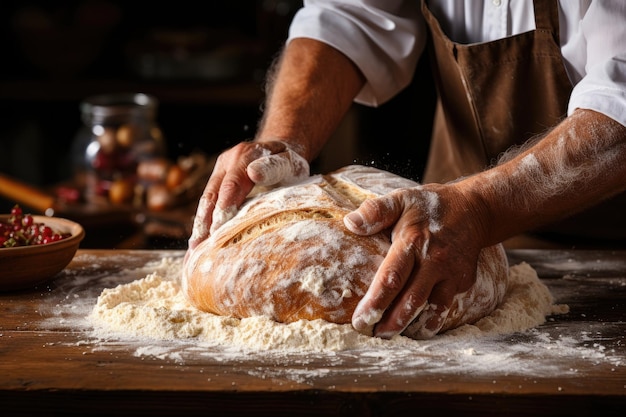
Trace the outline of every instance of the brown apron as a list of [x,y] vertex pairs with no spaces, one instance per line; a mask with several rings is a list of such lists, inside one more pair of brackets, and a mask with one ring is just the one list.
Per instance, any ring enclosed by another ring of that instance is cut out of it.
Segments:
[[[429,29],[429,44],[434,75],[438,91],[438,98],[429,157],[423,182],[444,182],[481,171],[495,163],[499,155],[514,145],[519,145],[542,134],[565,118],[572,87],[565,69],[560,49],[558,1],[534,0],[536,30],[489,42],[474,44],[459,44],[450,40],[422,0],[422,11]],[[550,239],[563,240],[567,246],[605,237],[613,240],[626,238],[626,221],[616,228],[615,220],[626,217],[626,203],[618,207],[614,204],[605,204],[591,212],[542,229],[539,234]],[[604,216],[612,213],[597,214],[597,210],[613,212],[618,215],[609,219]]]

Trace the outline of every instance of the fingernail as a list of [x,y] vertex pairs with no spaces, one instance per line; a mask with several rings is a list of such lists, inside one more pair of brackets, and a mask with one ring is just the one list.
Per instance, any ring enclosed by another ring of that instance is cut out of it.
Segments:
[[347,226],[354,228],[361,228],[364,222],[362,216],[357,212],[351,212],[344,217],[344,223],[347,222]]

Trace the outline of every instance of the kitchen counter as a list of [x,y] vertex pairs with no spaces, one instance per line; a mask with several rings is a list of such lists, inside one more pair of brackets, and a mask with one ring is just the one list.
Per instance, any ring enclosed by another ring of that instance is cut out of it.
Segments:
[[626,251],[581,251],[515,250],[508,253],[511,264],[528,262],[560,303],[569,305],[569,313],[553,316],[535,330],[490,338],[449,357],[430,348],[417,351],[361,352],[341,351],[328,353],[275,355],[204,349],[192,341],[131,341],[93,337],[84,320],[102,290],[145,276],[142,266],[165,257],[180,258],[184,251],[80,250],[70,265],[51,282],[32,290],[0,294],[0,400],[2,415],[226,415],[230,416],[369,415],[530,415],[605,416],[622,414],[626,406]]

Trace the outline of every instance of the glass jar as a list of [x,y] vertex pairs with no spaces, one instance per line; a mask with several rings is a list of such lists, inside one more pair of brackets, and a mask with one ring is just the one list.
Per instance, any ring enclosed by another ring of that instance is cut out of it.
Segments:
[[81,116],[83,124],[77,133],[74,141],[73,160],[77,185],[82,188],[84,196],[88,201],[101,197],[107,197],[112,183],[128,179],[131,183],[136,177],[138,164],[142,161],[153,158],[166,156],[166,145],[161,131],[156,121],[158,102],[153,96],[140,93],[122,93],[93,96],[86,99],[80,105]]

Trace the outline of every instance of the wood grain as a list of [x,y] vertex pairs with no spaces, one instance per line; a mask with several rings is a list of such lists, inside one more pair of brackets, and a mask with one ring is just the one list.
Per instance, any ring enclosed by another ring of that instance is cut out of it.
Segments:
[[[626,253],[613,251],[510,251],[511,263],[527,262],[534,267],[560,303],[568,303],[571,313],[554,317],[539,329],[542,337],[567,338],[612,360],[553,354],[545,357],[521,354],[513,359],[532,369],[548,369],[536,375],[480,372],[437,370],[427,364],[410,367],[399,372],[376,365],[376,358],[361,357],[358,352],[340,352],[333,354],[263,356],[259,355],[235,356],[228,361],[219,360],[190,343],[176,356],[137,355],[137,346],[131,343],[110,341],[104,344],[88,336],[88,329],[75,323],[103,289],[143,276],[127,272],[164,257],[181,257],[183,251],[80,250],[71,265],[48,285],[33,290],[0,294],[0,397],[3,415],[219,415],[238,416],[357,415],[503,415],[621,415],[626,404]],[[497,342],[505,349],[527,342],[538,335],[525,333],[508,335]],[[169,342],[153,342],[166,351]]]

